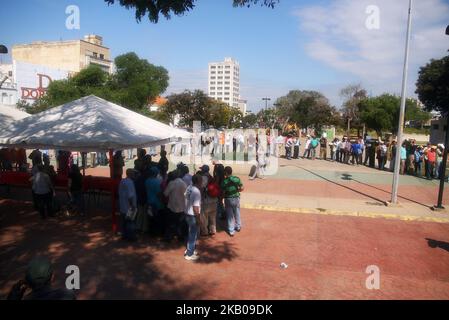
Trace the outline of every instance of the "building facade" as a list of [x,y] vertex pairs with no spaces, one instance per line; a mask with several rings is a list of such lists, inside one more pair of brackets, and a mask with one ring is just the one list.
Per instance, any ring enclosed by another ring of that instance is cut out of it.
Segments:
[[95,35],[86,35],[83,40],[60,41],[46,42],[40,41],[22,45],[14,45],[11,50],[12,54],[12,64],[0,64],[0,103],[7,105],[16,105],[19,99],[31,104],[45,93],[48,86],[53,80],[58,80],[65,79],[77,73],[89,65],[96,65],[106,72],[113,73],[115,70],[114,64],[110,59],[110,53],[109,48],[103,46],[102,37]]
[[231,58],[225,58],[223,62],[211,62],[208,66],[208,93],[209,97],[225,102],[230,106],[238,108],[240,100],[240,70],[239,63],[235,60]]
[[113,73],[113,64],[110,58],[110,52],[109,48],[103,46],[103,40],[101,36],[95,35],[86,35],[83,40],[58,41],[46,42],[42,41],[34,42],[30,44],[16,45],[12,46],[12,60],[43,66],[51,68],[69,71],[71,74],[76,73],[90,65],[97,65],[105,71],[109,73]]

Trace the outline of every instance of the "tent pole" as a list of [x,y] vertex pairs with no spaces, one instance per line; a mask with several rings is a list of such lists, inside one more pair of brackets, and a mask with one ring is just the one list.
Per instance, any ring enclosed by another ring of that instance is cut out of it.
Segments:
[[114,181],[113,168],[114,163],[113,154],[113,150],[109,148],[109,159],[110,173],[110,177],[112,180],[111,204],[112,210],[112,229],[113,233],[117,233],[117,227],[116,206],[116,189]]

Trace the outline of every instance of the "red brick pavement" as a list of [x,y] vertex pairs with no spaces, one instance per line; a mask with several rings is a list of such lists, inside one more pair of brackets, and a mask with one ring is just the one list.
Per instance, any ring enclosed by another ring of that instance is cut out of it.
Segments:
[[[81,289],[77,294],[82,299],[122,298],[169,299],[419,299],[449,299],[449,224],[443,224],[335,216],[301,215],[275,212],[243,210],[243,230],[232,239],[220,231],[214,239],[199,240],[201,258],[197,263],[183,260],[184,247],[176,244],[168,245],[144,235],[135,245],[123,242],[110,234],[110,215],[106,212],[90,218],[57,218],[42,222],[29,203],[10,200],[0,200],[1,223],[0,237],[0,296],[5,297],[9,287],[23,275],[26,264],[34,254],[43,253],[52,257],[57,274],[56,283],[63,286],[65,265],[76,264],[81,268]],[[377,265],[381,272],[381,290],[367,290],[365,286],[367,276],[365,272],[367,265]],[[431,249],[426,238],[442,241],[439,246]],[[289,264],[287,269],[280,269],[281,261]]]

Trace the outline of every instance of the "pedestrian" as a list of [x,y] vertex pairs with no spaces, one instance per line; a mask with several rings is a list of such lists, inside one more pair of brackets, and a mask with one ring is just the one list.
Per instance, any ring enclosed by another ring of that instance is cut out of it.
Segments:
[[224,171],[225,167],[223,166],[224,165],[219,163],[215,164],[214,162],[214,167],[213,176],[215,181],[219,187],[220,188],[218,197],[217,198],[217,218],[223,220],[226,218],[226,214],[223,202],[224,201],[223,196],[223,194],[221,188],[222,182],[224,181],[225,177]]
[[384,170],[386,160],[387,148],[384,142],[382,141],[380,141],[377,150],[378,160],[378,164],[379,170]]
[[121,231],[122,239],[130,241],[136,241],[136,232],[135,218],[134,216],[137,212],[137,197],[134,182],[134,169],[126,169],[126,177],[121,180],[119,184],[119,205],[121,225]]
[[310,135],[307,135],[306,138],[307,138],[306,140],[305,147],[302,159],[306,158],[310,158],[311,146],[311,140],[312,140]]
[[43,164],[36,164],[36,173],[31,177],[32,185],[32,189],[34,197],[36,201],[36,205],[42,219],[46,219],[47,216],[53,216],[53,208],[52,204],[53,202],[53,198],[55,194],[55,190],[50,178],[48,174],[43,171]]
[[150,231],[154,234],[159,235],[164,234],[164,223],[165,217],[163,209],[164,209],[164,205],[162,201],[162,196],[161,179],[158,178],[159,170],[154,166],[148,169],[148,177],[145,182],[145,187],[147,198],[147,204],[150,209]]
[[394,172],[394,168],[396,159],[397,146],[397,143],[394,139],[391,143],[390,160],[390,171]]
[[77,212],[82,216],[86,215],[85,214],[84,198],[83,191],[83,177],[78,166],[74,164],[71,168],[68,178],[68,191],[70,198],[71,205],[75,207]]
[[400,150],[400,174],[403,175],[404,175],[406,167],[407,156],[406,143],[403,143]]
[[415,176],[420,177],[421,177],[422,171],[423,153],[423,148],[420,146],[418,146],[415,151],[414,159],[415,165]]
[[294,147],[293,158],[295,159],[299,159],[300,149],[301,144],[299,135],[298,137],[297,135],[294,140]]
[[149,176],[149,172],[148,170],[142,173],[134,169],[136,176],[134,180],[135,190],[136,190],[137,204],[136,229],[139,233],[147,233],[149,230],[149,219],[147,203],[147,197],[145,183]]
[[287,138],[285,145],[285,150],[286,158],[287,160],[291,160],[292,152],[293,142],[292,135],[288,133]]
[[32,163],[33,167],[39,164],[42,164],[42,152],[38,149],[34,149],[30,154],[28,158],[32,161]]
[[165,232],[165,241],[171,241],[176,234],[179,241],[183,241],[186,236],[183,226],[184,222],[185,204],[185,200],[184,196],[187,186],[184,181],[180,178],[178,169],[168,173],[167,179],[168,183],[167,186],[163,192],[164,196],[168,198],[167,207],[167,220]]
[[192,178],[192,184],[187,187],[185,194],[185,220],[188,226],[188,233],[186,249],[184,253],[185,260],[194,261],[199,259],[199,256],[195,249],[198,235],[198,231],[201,221],[200,222],[201,206],[201,194],[200,189],[202,186],[202,177],[199,175],[194,175]]
[[436,163],[435,172],[435,176],[438,180],[443,174],[442,169],[442,159],[444,152],[444,145],[442,144],[438,144],[436,150]]
[[123,173],[123,168],[125,165],[124,160],[122,155],[122,151],[118,150],[120,151],[116,151],[113,157],[113,178],[116,179],[122,179]]
[[216,231],[217,204],[217,198],[219,194],[219,188],[214,179],[210,174],[210,169],[208,165],[204,165],[199,169],[201,170],[200,174],[202,178],[202,187],[200,190],[202,194],[201,207],[201,221],[200,230],[201,236],[211,236],[215,235]]
[[327,160],[327,146],[328,142],[327,141],[327,137],[323,132],[322,138],[321,136],[319,143],[320,141],[320,159],[323,160]]
[[427,167],[428,165],[427,174],[427,179],[432,179],[435,177],[435,173],[436,155],[436,148],[435,146],[431,146],[431,147],[427,152]]
[[169,162],[166,156],[167,154],[168,153],[164,150],[163,149],[160,153],[160,158],[158,163],[158,167],[160,174],[164,179],[169,169]]
[[221,187],[223,194],[227,221],[228,233],[233,238],[235,231],[240,232],[242,227],[241,223],[240,210],[240,192],[244,191],[243,185],[238,177],[232,175],[232,168],[228,166],[225,169],[225,178],[222,183]]

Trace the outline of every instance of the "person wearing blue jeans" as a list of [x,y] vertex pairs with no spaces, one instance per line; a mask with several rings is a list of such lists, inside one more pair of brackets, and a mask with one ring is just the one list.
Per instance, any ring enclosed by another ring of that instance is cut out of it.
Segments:
[[243,186],[239,178],[232,175],[232,168],[228,166],[225,169],[225,178],[222,183],[221,186],[223,193],[227,221],[228,233],[233,238],[235,231],[240,232],[241,228],[240,205],[240,194],[243,190]]
[[202,186],[202,177],[197,174],[192,177],[192,184],[188,186],[185,192],[185,219],[188,226],[188,236],[186,250],[184,254],[185,259],[191,261],[196,261],[199,257],[195,249],[197,240],[200,223],[201,197],[202,199],[200,189]]
[[226,217],[227,219],[228,232],[231,236],[233,235],[235,231],[239,232],[241,228],[240,209],[240,197],[236,197],[232,198],[225,198]]

